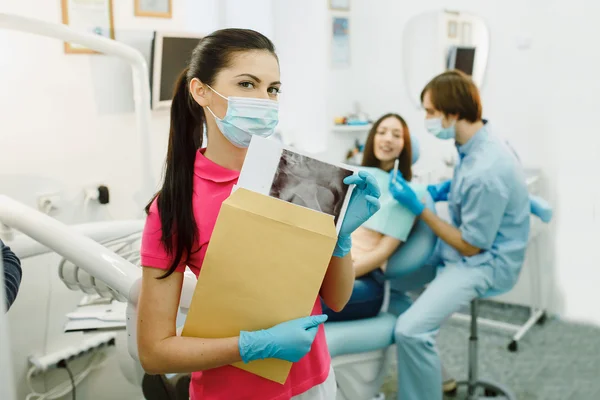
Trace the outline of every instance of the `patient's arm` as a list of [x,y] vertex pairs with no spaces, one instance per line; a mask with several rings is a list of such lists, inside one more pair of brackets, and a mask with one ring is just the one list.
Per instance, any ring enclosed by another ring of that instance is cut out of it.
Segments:
[[385,262],[401,244],[403,242],[390,236],[383,236],[375,248],[368,252],[362,254],[354,259],[354,263],[355,277],[358,278],[365,275],[382,266]]
[[164,274],[164,270],[154,268],[144,267],[143,271],[142,286],[138,306],[138,320],[137,333],[139,357],[143,368],[148,374],[179,373],[187,373],[209,369],[230,364],[241,360],[238,344],[238,337],[218,339],[207,339],[176,336],[176,320],[183,280],[183,272],[175,272],[165,279],[155,279]]

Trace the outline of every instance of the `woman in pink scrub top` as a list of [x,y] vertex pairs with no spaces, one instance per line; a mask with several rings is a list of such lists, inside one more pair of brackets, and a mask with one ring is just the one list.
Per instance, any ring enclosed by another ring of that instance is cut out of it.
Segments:
[[[229,195],[239,176],[252,135],[266,137],[272,134],[278,121],[278,95],[281,87],[279,65],[272,42],[260,33],[242,29],[224,29],[202,38],[192,54],[189,65],[181,74],[176,85],[171,108],[171,124],[163,186],[147,207],[147,219],[142,240],[141,261],[144,266],[138,318],[138,349],[141,364],[148,374],[191,373],[190,398],[197,400],[239,400],[335,399],[336,385],[322,324],[328,317],[322,314],[321,299],[330,308],[338,311],[343,309],[351,295],[355,275],[350,254],[352,232],[379,209],[379,189],[374,178],[363,172],[345,178],[344,185],[356,185],[334,251],[311,316],[285,322],[268,329],[250,332],[242,331],[235,338],[209,339],[176,336],[176,320],[185,266],[199,274],[221,204]],[[247,362],[265,358],[276,358],[294,362],[287,381],[282,385],[231,366],[235,362]],[[201,149],[204,132],[208,140],[208,147]],[[235,251],[237,243],[231,242],[231,250]]]

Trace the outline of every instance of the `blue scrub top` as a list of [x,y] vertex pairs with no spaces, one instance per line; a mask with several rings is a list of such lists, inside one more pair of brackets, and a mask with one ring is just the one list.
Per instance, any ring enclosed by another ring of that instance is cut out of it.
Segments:
[[530,229],[530,204],[525,175],[521,165],[514,153],[503,140],[489,133],[485,124],[465,145],[457,145],[460,160],[455,169],[448,200],[449,210],[452,223],[461,231],[463,240],[476,247],[482,249],[481,253],[471,257],[465,257],[452,247],[439,239],[436,253],[444,265],[455,264],[472,267],[489,267],[493,290],[504,291],[513,287],[517,280],[524,260]]

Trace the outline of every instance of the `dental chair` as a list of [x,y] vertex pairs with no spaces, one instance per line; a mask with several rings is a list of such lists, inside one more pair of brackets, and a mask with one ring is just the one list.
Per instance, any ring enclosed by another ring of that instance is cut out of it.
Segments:
[[[399,278],[417,270],[429,259],[434,250],[437,238],[426,224],[418,219],[408,238],[388,260],[385,273],[384,300],[381,311],[376,317],[356,320],[325,323],[326,336],[338,387],[337,400],[369,400],[378,395],[388,371],[389,364],[396,352],[391,348],[394,343],[394,333],[397,316],[389,311],[391,296],[390,280]],[[419,159],[418,143],[415,137],[411,137],[413,152],[413,164]],[[435,212],[435,205],[428,193],[426,199],[426,207]]]
[[[325,323],[325,331],[338,387],[337,400],[369,400],[376,396],[379,392],[385,379],[390,361],[395,357],[395,352],[391,347],[394,343],[394,333],[397,316],[388,311],[391,293],[389,280],[395,279],[417,270],[428,260],[434,249],[437,238],[425,223],[418,220],[406,242],[396,251],[388,261],[385,273],[386,280],[383,306],[378,316],[366,319]],[[427,208],[436,211],[432,200],[427,194]]]

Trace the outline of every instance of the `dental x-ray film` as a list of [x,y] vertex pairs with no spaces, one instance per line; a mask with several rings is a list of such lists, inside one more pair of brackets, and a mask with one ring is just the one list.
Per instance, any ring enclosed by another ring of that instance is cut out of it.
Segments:
[[266,195],[333,216],[338,234],[344,218],[349,200],[354,186],[348,186],[342,182],[348,176],[353,175],[356,171],[345,165],[325,162],[285,147],[281,143],[254,136],[251,141],[241,173],[236,187],[242,187]]

